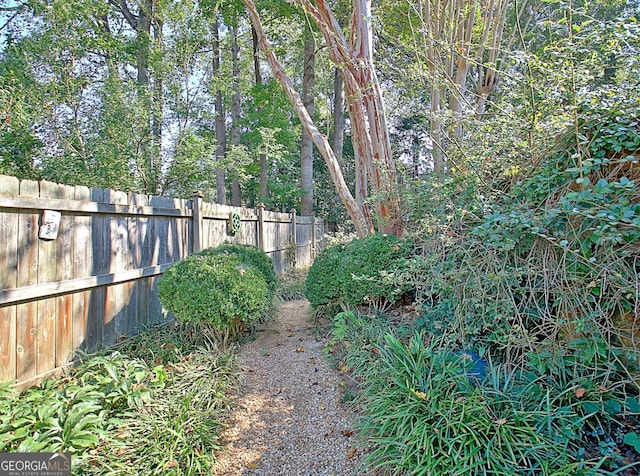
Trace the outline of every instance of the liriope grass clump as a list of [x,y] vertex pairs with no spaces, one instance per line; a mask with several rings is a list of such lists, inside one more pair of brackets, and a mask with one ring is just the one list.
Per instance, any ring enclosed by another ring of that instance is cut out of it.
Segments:
[[[446,350],[426,341],[422,334],[416,333],[405,344],[391,333],[387,333],[382,344],[376,346],[369,359],[376,362],[376,375],[367,372],[362,382],[363,391],[358,400],[362,413],[359,425],[364,440],[371,449],[366,461],[367,467],[387,470],[391,474],[432,475],[436,474],[459,475],[477,474],[498,475],[558,475],[591,474],[594,466],[576,460],[573,456],[578,444],[577,438],[569,436],[579,431],[581,418],[574,407],[561,407],[554,394],[548,392],[541,380],[528,379],[514,371],[501,366],[490,367],[482,380],[470,376],[464,356]],[[361,371],[368,365],[359,365]]]

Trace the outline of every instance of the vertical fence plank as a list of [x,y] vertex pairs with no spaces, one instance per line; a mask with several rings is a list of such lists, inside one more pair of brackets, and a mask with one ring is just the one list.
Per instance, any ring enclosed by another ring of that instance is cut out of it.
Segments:
[[[36,375],[36,338],[38,307],[37,301],[18,305],[16,313],[16,376],[19,381],[30,379]],[[17,288],[37,284],[38,280],[38,213],[22,210],[18,219],[18,277]],[[39,197],[39,183],[32,181],[21,181],[19,192],[21,196],[30,197]]]
[[[136,261],[138,267],[142,267],[151,266],[153,262],[153,244],[150,239],[151,235],[149,232],[149,219],[146,215],[135,218],[137,230],[136,237]],[[137,311],[136,328],[141,329],[146,328],[149,323],[150,278],[143,278],[137,281],[137,303],[138,301]],[[145,195],[139,194],[135,196],[136,205],[145,206],[149,206],[149,198]]]
[[265,207],[263,203],[259,203],[257,207],[258,220],[257,229],[257,245],[261,250],[265,251],[265,237],[264,214],[264,209]]
[[203,215],[202,202],[203,192],[197,191],[193,193],[192,204],[192,210],[193,214],[192,219],[193,225],[193,243],[192,247],[194,254],[202,250],[204,242],[203,241]]
[[[77,215],[73,217],[73,278],[83,278],[91,275],[92,269],[92,259],[93,243],[95,239],[92,235],[92,217],[88,215]],[[87,337],[89,316],[89,308],[92,291],[81,291],[73,294],[73,349],[85,351],[88,347]],[[74,200],[86,202],[91,202],[91,190],[87,187],[74,187]]]
[[[126,292],[129,297],[128,306],[128,318],[126,331],[127,335],[136,335],[140,331],[139,322],[139,279],[134,282],[127,283],[128,287]],[[126,218],[128,222],[127,227],[128,236],[127,236],[129,251],[129,265],[131,269],[141,268],[140,259],[140,246],[138,240],[140,231],[138,227],[138,219],[134,216]],[[128,198],[129,204],[139,206],[141,201],[138,194],[131,193]]]
[[[18,254],[18,212],[8,212],[0,213],[0,260],[0,289],[16,288],[18,284],[18,265],[17,260]],[[16,379],[16,305],[0,307],[0,381]],[[4,194],[17,196],[19,192],[19,180],[12,177],[7,177],[0,182],[0,194]]]
[[[157,216],[152,217],[154,227],[152,229],[153,233],[154,251],[154,264],[163,264],[167,263],[167,249],[168,221],[167,217]],[[157,297],[157,289],[158,277],[150,277],[150,283],[149,318],[149,325],[156,325],[164,322],[164,318],[161,306]],[[168,206],[166,197],[150,196],[150,206],[163,208]]]
[[[104,287],[93,288],[90,294],[89,302],[86,341],[88,351],[92,352],[101,348],[103,339],[103,329],[105,326],[105,305],[106,293]],[[104,256],[106,254],[110,254],[110,244],[104,233],[105,221],[109,222],[103,215],[95,214],[91,218],[91,234],[92,238],[91,249],[90,275],[99,275],[107,272]],[[91,188],[91,201],[99,203],[104,201],[105,190],[99,188]]]
[[[128,287],[128,283],[106,286],[107,302],[106,318],[109,322],[108,331],[108,341],[104,343],[109,347],[127,335]],[[127,218],[122,215],[109,216],[109,238],[111,252],[108,258],[108,273],[117,273],[128,269],[130,256],[128,242]],[[123,205],[128,205],[128,197],[126,193],[109,190],[109,203]]]
[[[55,368],[56,360],[56,334],[57,298],[49,298],[38,301],[37,349],[37,374],[43,374]],[[57,254],[57,240],[50,240],[38,239],[38,284],[56,282]],[[51,182],[44,181],[40,183],[40,195],[41,199],[56,198],[60,185]]]
[[[57,298],[56,349],[55,353],[56,357],[55,367],[60,367],[72,361],[74,351],[73,342],[73,295],[64,295]],[[56,249],[57,258],[56,281],[64,281],[73,278],[73,246],[74,218],[68,214],[62,214],[58,237],[56,241],[57,251]],[[57,198],[61,199],[72,200],[75,196],[73,187],[62,186],[57,189]]]

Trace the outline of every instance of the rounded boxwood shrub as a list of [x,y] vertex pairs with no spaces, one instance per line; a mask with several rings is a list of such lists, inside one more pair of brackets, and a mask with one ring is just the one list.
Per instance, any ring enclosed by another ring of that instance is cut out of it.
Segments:
[[341,280],[342,276],[341,260],[345,258],[345,244],[341,244],[326,248],[318,254],[309,270],[305,284],[305,295],[312,305],[316,306],[339,302],[341,294],[340,289],[342,286]]
[[239,333],[241,326],[255,322],[268,311],[272,298],[262,273],[255,267],[242,261],[239,256],[231,254],[198,253],[184,259],[167,270],[158,285],[159,298],[165,308],[173,314],[180,323],[195,323],[207,334],[224,344]]
[[339,304],[343,307],[350,307],[369,304],[379,307],[392,303],[411,287],[408,282],[402,282],[398,275],[406,261],[413,254],[413,245],[410,241],[400,239],[392,235],[386,235],[377,233],[361,239],[357,239],[345,244],[325,249],[319,255],[310,269],[307,277],[305,293],[312,305]]
[[236,256],[243,262],[256,268],[263,276],[266,282],[269,292],[273,295],[278,285],[278,279],[274,269],[273,261],[262,249],[249,245],[223,244],[215,248],[209,248],[198,253],[204,256],[218,255],[222,254]]

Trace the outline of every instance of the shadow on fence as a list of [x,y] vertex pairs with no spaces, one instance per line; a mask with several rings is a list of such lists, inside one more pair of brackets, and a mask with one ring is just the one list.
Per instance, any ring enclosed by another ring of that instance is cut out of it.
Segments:
[[[92,352],[112,346],[124,338],[138,333],[141,329],[169,322],[172,318],[163,311],[157,296],[157,282],[168,267],[196,251],[224,243],[247,244],[261,247],[273,259],[275,271],[282,274],[288,267],[309,265],[323,244],[325,221],[310,217],[298,217],[294,212],[287,214],[270,212],[262,208],[248,209],[203,202],[200,193],[189,200],[126,193],[105,189],[66,186],[44,181],[34,182],[0,175],[0,381],[15,380],[22,386],[29,385],[69,365],[77,350]],[[44,239],[39,235],[44,210],[61,213],[57,236]],[[236,233],[230,234],[229,220],[232,213],[240,217],[240,226]]]

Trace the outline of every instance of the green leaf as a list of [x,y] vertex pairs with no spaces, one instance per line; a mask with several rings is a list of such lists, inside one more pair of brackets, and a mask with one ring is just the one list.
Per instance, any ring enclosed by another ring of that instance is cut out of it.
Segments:
[[633,397],[627,397],[626,401],[625,399],[625,404],[629,411],[635,413],[640,413],[640,403],[639,403],[637,398]]
[[630,432],[625,435],[623,442],[625,444],[633,447],[636,451],[640,452],[640,437],[637,433],[633,432]]
[[622,408],[620,404],[617,400],[613,400],[608,400],[604,402],[604,408],[606,412],[610,415],[614,416],[622,412]]

